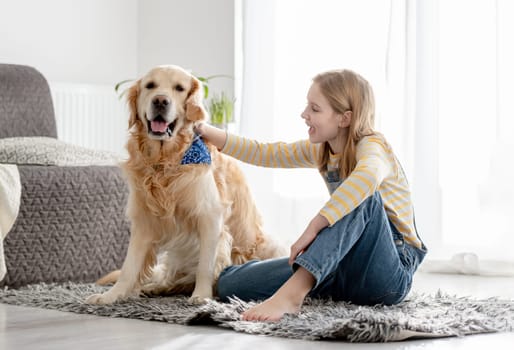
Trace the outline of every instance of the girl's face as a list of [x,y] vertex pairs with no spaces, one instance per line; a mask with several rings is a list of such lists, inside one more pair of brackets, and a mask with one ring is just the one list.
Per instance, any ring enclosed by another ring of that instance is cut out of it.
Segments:
[[321,92],[317,83],[313,83],[310,88],[307,95],[307,105],[301,116],[309,128],[308,133],[310,142],[315,144],[325,142],[329,143],[333,153],[341,153],[343,145],[339,145],[340,142],[338,136],[342,129],[347,132],[347,128],[343,126],[343,119],[341,114],[334,111],[325,97]]

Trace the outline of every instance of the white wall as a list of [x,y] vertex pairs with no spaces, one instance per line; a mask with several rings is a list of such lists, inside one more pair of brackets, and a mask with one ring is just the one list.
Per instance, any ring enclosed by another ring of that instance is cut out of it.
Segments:
[[[113,85],[122,80],[139,77],[155,64],[178,64],[202,76],[218,74],[234,75],[234,0],[32,0],[0,0],[0,62],[32,65],[41,71],[49,81],[88,84],[100,84]],[[229,79],[217,79],[210,84],[213,89],[222,88],[229,93],[233,93],[233,81]]]
[[125,77],[137,74],[137,0],[0,0],[0,62],[31,65],[41,71],[49,81],[100,84],[114,84]]
[[[234,76],[234,0],[141,0],[138,7],[139,39],[139,55],[138,70],[141,75],[155,65],[166,64],[176,64],[190,70],[195,74],[206,77],[220,74]],[[210,84],[211,90],[222,91],[233,94],[234,80],[222,78],[212,80]]]

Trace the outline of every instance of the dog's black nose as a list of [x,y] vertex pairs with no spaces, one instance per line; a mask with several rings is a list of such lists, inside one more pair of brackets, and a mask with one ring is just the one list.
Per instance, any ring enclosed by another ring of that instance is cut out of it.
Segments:
[[169,105],[171,101],[170,100],[167,96],[162,95],[158,95],[154,97],[152,101],[153,106],[158,109],[165,109]]

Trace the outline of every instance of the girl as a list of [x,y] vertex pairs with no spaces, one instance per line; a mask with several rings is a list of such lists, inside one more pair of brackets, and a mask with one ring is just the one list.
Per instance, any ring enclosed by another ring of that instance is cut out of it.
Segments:
[[426,253],[426,248],[417,233],[407,179],[389,144],[381,134],[373,130],[374,118],[374,96],[370,84],[359,75],[349,70],[333,70],[315,76],[307,95],[307,105],[301,116],[307,125],[309,139],[288,144],[284,143],[264,144],[233,135],[204,123],[197,125],[196,131],[226,154],[251,164],[269,167],[317,167],[329,190],[330,198],[310,222],[305,230],[291,247],[289,257],[260,261],[251,261],[243,265],[227,267],[219,276],[217,292],[222,301],[234,296],[246,301],[267,299],[242,314],[242,320],[277,321],[286,313],[298,313],[305,297],[326,298],[366,305],[398,303],[404,299],[411,287],[413,275]]

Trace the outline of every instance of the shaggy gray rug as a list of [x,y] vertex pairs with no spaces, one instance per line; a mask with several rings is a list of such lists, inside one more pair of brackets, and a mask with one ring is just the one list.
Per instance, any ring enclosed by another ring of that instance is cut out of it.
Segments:
[[101,287],[91,284],[37,284],[17,289],[0,289],[0,303],[28,306],[102,316],[131,318],[166,322],[187,325],[216,325],[248,333],[311,340],[335,339],[353,342],[385,342],[416,338],[459,336],[482,333],[514,331],[514,300],[502,300],[495,298],[478,300],[467,297],[456,297],[439,292],[434,295],[411,294],[407,300],[395,306],[359,306],[347,303],[315,300],[307,300],[299,315],[285,315],[281,321],[276,323],[256,322],[247,322],[239,320],[239,314],[253,304],[235,300],[230,303],[221,303],[213,301],[203,305],[192,305],[187,303],[187,298],[182,296],[164,297],[141,297],[107,306],[88,305],[82,301],[91,294],[105,291],[107,287]]

